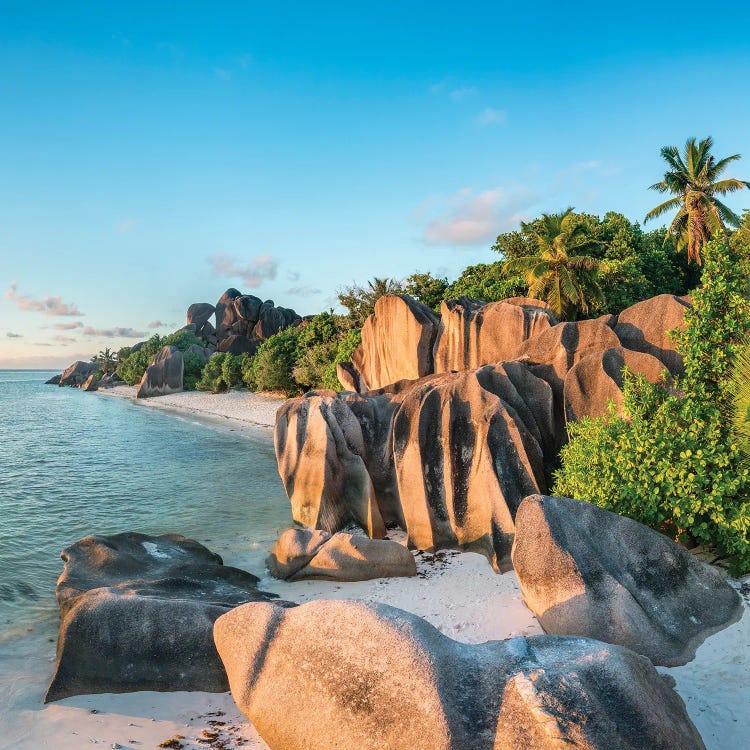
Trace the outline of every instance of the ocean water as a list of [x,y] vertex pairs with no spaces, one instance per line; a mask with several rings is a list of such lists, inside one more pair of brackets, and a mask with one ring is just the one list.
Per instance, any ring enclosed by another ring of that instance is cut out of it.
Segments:
[[154,534],[177,533],[196,539],[231,562],[231,555],[239,549],[269,548],[279,531],[291,524],[290,508],[277,473],[272,443],[266,436],[237,436],[121,399],[43,384],[54,373],[37,371],[0,371],[0,641],[14,637],[39,624],[58,618],[53,588],[62,569],[61,550],[84,535],[135,531]]

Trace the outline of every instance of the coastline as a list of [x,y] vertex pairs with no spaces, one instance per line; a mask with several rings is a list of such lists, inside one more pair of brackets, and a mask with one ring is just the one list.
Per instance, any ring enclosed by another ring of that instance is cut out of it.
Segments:
[[[185,749],[212,747],[268,749],[249,721],[239,712],[229,694],[147,692],[77,696],[44,706],[42,699],[55,661],[56,623],[44,623],[23,637],[0,643],[0,725],[5,729],[1,744],[22,750],[45,747],[74,750],[90,744],[133,750],[152,748],[178,735]],[[260,576],[259,588],[298,603],[324,598],[355,598],[386,603],[422,616],[449,637],[469,644],[543,632],[522,600],[515,573],[495,574],[482,555],[446,551],[436,556],[416,554],[419,575],[413,578],[381,579],[351,583],[308,581],[289,583],[271,578],[265,567],[268,546],[259,543],[224,554],[225,562]],[[745,746],[750,739],[750,717],[745,709],[750,701],[750,618],[746,613],[740,621],[707,639],[689,665],[658,670],[675,678],[676,687],[709,750]],[[283,397],[239,391],[217,394],[193,392],[136,400],[134,387],[119,387],[98,393],[132,400],[135,404],[160,409],[172,415],[240,436],[261,435],[270,441],[276,411]],[[741,582],[747,610],[750,576]],[[220,729],[216,745],[205,739]]]

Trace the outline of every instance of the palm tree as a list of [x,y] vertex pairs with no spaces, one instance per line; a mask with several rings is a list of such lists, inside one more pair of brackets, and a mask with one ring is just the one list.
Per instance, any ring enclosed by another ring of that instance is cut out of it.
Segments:
[[668,146],[661,149],[661,154],[669,169],[665,174],[663,180],[649,187],[662,193],[671,193],[673,197],[649,211],[644,220],[648,221],[674,209],[678,209],[668,229],[665,243],[670,236],[676,238],[678,249],[687,248],[688,261],[694,260],[701,266],[700,248],[710,239],[721,235],[728,225],[736,229],[741,219],[715,196],[750,188],[750,183],[733,178],[719,179],[729,164],[741,158],[739,154],[732,155],[717,161],[711,153],[713,139],[709,137],[697,143],[695,138],[688,138],[681,155],[676,146]]
[[340,303],[349,310],[350,317],[357,321],[361,325],[374,311],[375,303],[380,297],[390,294],[399,294],[404,292],[403,284],[396,279],[375,277],[372,281],[368,281],[366,287],[354,286],[348,287],[338,293],[338,298]]
[[110,367],[113,367],[117,360],[116,353],[107,347],[91,358],[91,361],[102,365],[102,370],[105,375],[108,374]]
[[522,223],[520,228],[532,237],[537,249],[536,254],[518,257],[507,261],[502,269],[505,276],[522,275],[526,279],[529,295],[547,302],[555,313],[562,318],[574,319],[580,311],[587,315],[592,304],[603,301],[603,295],[596,278],[600,261],[585,253],[602,244],[589,236],[579,218],[570,207],[561,212],[542,215],[541,221],[532,224]]

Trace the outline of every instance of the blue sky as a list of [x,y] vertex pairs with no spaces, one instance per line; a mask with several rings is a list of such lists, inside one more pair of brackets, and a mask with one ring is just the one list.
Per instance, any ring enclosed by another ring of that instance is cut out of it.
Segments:
[[[185,308],[193,301],[214,301],[231,285],[307,314],[333,306],[337,288],[377,276],[402,277],[419,270],[455,277],[465,265],[497,259],[489,249],[497,232],[515,228],[521,219],[570,205],[596,214],[616,209],[637,220],[660,199],[646,188],[662,175],[659,147],[712,133],[718,154],[746,153],[734,176],[750,176],[750,8],[741,3],[701,4],[633,3],[614,7],[604,3],[335,3],[202,3],[0,2],[0,367],[62,365],[106,346],[116,348],[183,324]],[[750,208],[750,192],[729,203],[737,209]]]

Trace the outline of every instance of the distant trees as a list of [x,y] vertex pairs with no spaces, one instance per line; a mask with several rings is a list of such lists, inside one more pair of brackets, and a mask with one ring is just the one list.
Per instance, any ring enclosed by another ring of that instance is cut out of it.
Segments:
[[603,302],[603,295],[597,279],[600,261],[587,253],[600,244],[585,227],[585,223],[569,208],[561,212],[542,215],[541,220],[533,225],[522,223],[522,229],[533,239],[534,253],[513,257],[503,265],[503,276],[524,276],[528,286],[528,295],[547,302],[558,316],[574,320],[580,313],[587,314],[590,310]]
[[688,260],[701,265],[701,249],[710,239],[719,238],[728,226],[736,229],[740,224],[740,218],[716,196],[723,195],[750,187],[750,183],[734,178],[719,179],[729,165],[741,158],[738,153],[717,161],[711,152],[713,140],[709,137],[698,142],[693,138],[688,138],[681,155],[677,146],[668,146],[661,149],[661,154],[669,169],[662,180],[652,185],[651,189],[674,196],[648,212],[645,221],[656,218],[672,210],[677,209],[666,235],[676,239],[678,249],[687,249]]
[[98,354],[92,357],[91,361],[99,364],[102,372],[105,375],[114,370],[117,362],[117,354],[109,348],[105,348],[104,350],[100,350]]

